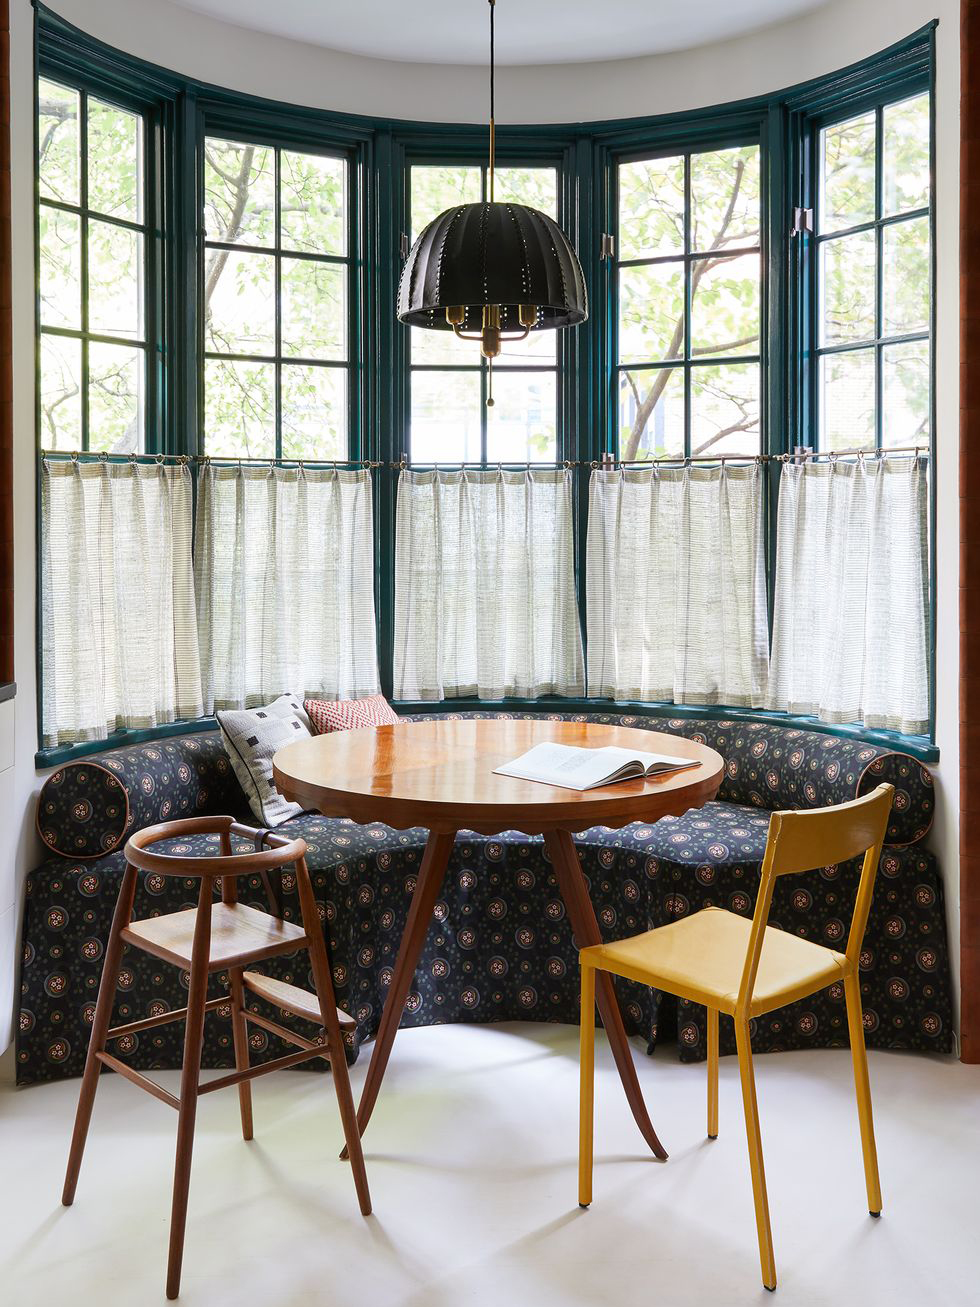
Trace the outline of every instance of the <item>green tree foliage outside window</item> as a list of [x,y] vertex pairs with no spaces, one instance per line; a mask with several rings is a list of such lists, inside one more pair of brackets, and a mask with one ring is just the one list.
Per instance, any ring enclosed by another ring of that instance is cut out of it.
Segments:
[[919,95],[826,127],[817,134],[818,198],[815,266],[817,283],[817,423],[820,448],[828,450],[903,446],[928,443],[931,391],[929,334],[931,298],[929,97]]
[[205,453],[223,457],[341,459],[348,457],[350,261],[348,247],[348,165],[344,159],[208,137],[204,149],[205,239],[203,285],[204,346],[204,422],[201,446]]
[[625,161],[618,166],[618,324],[619,456],[626,461],[760,451],[760,147],[749,145],[738,148]]
[[146,423],[146,346],[144,174],[144,131],[142,117],[96,97],[43,78],[38,84],[39,284],[41,341],[40,408],[42,447],[53,450],[95,450],[122,454],[143,449]]

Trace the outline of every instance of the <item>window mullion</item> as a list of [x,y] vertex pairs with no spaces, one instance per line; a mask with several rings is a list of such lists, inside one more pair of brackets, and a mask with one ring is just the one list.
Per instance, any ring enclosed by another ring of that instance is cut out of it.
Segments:
[[80,387],[81,443],[83,450],[88,450],[90,445],[89,412],[89,345],[88,336],[90,320],[89,307],[89,250],[88,179],[88,95],[84,92],[79,93],[79,201],[80,209],[79,232],[80,245],[81,339]]
[[692,411],[691,325],[692,309],[692,272],[693,262],[691,257],[692,241],[691,206],[691,153],[684,155],[684,331],[683,360],[684,400],[684,455],[689,458],[692,447]]

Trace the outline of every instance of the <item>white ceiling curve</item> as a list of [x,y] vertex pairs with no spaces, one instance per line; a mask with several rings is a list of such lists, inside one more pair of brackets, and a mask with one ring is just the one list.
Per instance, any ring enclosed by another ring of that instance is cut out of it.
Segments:
[[[741,36],[820,8],[829,0],[694,0],[682,5],[675,0],[496,0],[496,52],[498,65],[531,65],[612,60],[678,51]],[[172,0],[181,7],[242,27],[364,57],[431,64],[484,65],[488,59],[488,0],[284,0]]]

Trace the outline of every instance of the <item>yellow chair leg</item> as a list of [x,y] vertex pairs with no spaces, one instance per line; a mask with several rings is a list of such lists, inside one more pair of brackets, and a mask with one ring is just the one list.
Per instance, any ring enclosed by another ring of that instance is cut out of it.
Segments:
[[719,1048],[719,1010],[707,1007],[707,1133],[709,1138],[716,1139],[718,1134],[718,1070]]
[[755,1210],[763,1285],[771,1291],[776,1288],[776,1277],[758,1112],[748,1021],[735,1017],[735,1028]]
[[873,1122],[872,1107],[866,1053],[859,979],[856,973],[845,979],[845,995],[865,1174],[869,1211],[871,1215],[876,1217],[880,1215],[882,1205]]
[[595,997],[595,972],[591,966],[583,965],[581,969],[580,1054],[580,1121],[579,1144],[579,1206],[588,1207],[592,1200],[594,1091]]

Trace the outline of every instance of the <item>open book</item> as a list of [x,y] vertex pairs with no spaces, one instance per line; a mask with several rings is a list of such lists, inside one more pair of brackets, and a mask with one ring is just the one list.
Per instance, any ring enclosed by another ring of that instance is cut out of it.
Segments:
[[701,766],[697,760],[617,747],[584,748],[553,743],[541,743],[513,761],[494,769],[495,773],[581,791],[596,788],[623,780],[657,776],[685,768]]

